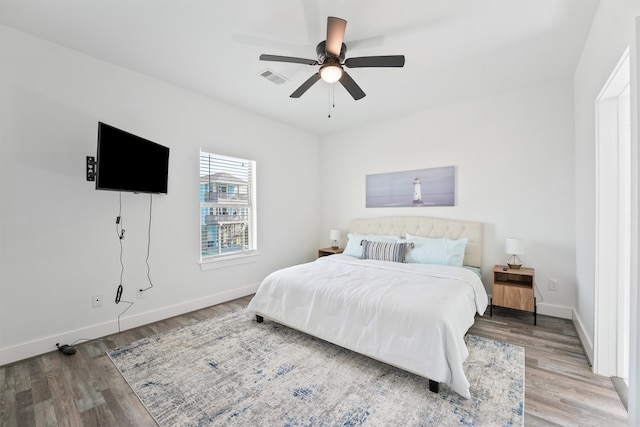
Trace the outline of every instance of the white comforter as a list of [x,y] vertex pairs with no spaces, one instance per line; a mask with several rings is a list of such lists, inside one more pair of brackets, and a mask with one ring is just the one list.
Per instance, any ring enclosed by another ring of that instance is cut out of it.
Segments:
[[349,349],[449,386],[463,397],[470,398],[469,383],[461,367],[468,354],[463,337],[474,321],[475,313],[483,314],[488,304],[488,298],[483,285],[476,273],[464,268],[435,265],[394,263],[385,261],[363,260],[344,255],[331,255],[312,262],[283,269],[270,274],[262,283],[247,308],[255,313]]

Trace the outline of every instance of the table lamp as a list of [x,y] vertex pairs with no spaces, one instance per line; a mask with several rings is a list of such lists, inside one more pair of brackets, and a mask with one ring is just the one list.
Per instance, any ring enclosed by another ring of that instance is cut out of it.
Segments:
[[522,263],[518,256],[525,253],[524,248],[524,244],[522,239],[516,238],[507,238],[505,242],[505,252],[511,255],[507,261],[507,264],[510,269],[521,269]]
[[331,243],[331,248],[334,249],[338,249],[339,245],[338,241],[341,239],[341,231],[339,230],[334,229],[330,230],[330,235],[329,237],[332,242]]

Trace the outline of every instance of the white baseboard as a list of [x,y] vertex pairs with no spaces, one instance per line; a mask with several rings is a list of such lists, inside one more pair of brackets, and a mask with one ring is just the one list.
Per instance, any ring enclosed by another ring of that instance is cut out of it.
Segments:
[[[56,349],[52,344],[56,342],[63,343],[72,342],[80,337],[95,339],[109,335],[117,332],[117,326],[114,326],[114,320],[102,323],[91,325],[83,328],[22,343],[0,349],[0,366],[52,351]],[[122,331],[200,309],[226,302],[252,294],[256,293],[259,283],[240,288],[177,304],[145,312],[122,317],[120,321]]]
[[537,313],[542,315],[546,315],[559,318],[567,319],[571,320],[573,317],[573,309],[569,307],[549,304],[543,303],[539,303],[537,306]]
[[255,293],[258,289],[259,283],[252,285],[193,300],[188,301],[174,305],[133,315],[129,317],[125,317],[121,318],[121,329],[126,330],[193,311],[229,301]]
[[592,341],[587,334],[583,324],[576,311],[572,308],[541,303],[542,304],[538,304],[538,313],[540,314],[572,320],[573,323],[584,350],[590,366],[593,366],[594,350]]
[[594,348],[592,340],[589,337],[580,318],[575,310],[574,310],[572,319],[579,338],[581,342],[587,358],[591,367],[593,367],[594,355]]

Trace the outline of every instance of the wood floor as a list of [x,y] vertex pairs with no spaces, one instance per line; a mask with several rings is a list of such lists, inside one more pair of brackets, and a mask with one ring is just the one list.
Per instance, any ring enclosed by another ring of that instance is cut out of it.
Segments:
[[572,322],[568,320],[538,315],[537,325],[533,326],[532,314],[507,309],[494,308],[493,317],[487,315],[477,319],[468,333],[519,345],[525,347],[525,426],[627,426],[627,413],[616,391],[610,378],[593,374],[583,350]]
[[[75,355],[67,356],[58,351],[0,367],[0,426],[155,426],[155,423],[106,355],[104,351],[166,330],[200,321],[213,315],[246,306],[250,296],[124,332],[118,335],[74,345],[77,351]],[[494,309],[494,317],[478,318],[469,333],[524,346],[526,359],[525,376],[525,425],[530,426],[621,426],[627,424],[627,414],[609,378],[592,375],[571,321],[541,316],[534,328],[531,315],[504,309]]]

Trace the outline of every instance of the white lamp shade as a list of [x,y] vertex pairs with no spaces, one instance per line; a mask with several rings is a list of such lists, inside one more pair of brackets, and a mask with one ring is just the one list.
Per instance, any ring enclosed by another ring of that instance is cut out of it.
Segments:
[[341,67],[337,65],[325,65],[321,67],[320,72],[321,77],[325,82],[329,83],[333,83],[339,81],[342,76],[343,71]]
[[507,238],[505,241],[505,252],[508,254],[517,255],[521,255],[525,253],[523,240],[518,238]]
[[331,231],[330,229],[330,234],[329,239],[333,241],[333,240],[337,241],[341,239],[341,232],[340,230],[332,229]]

